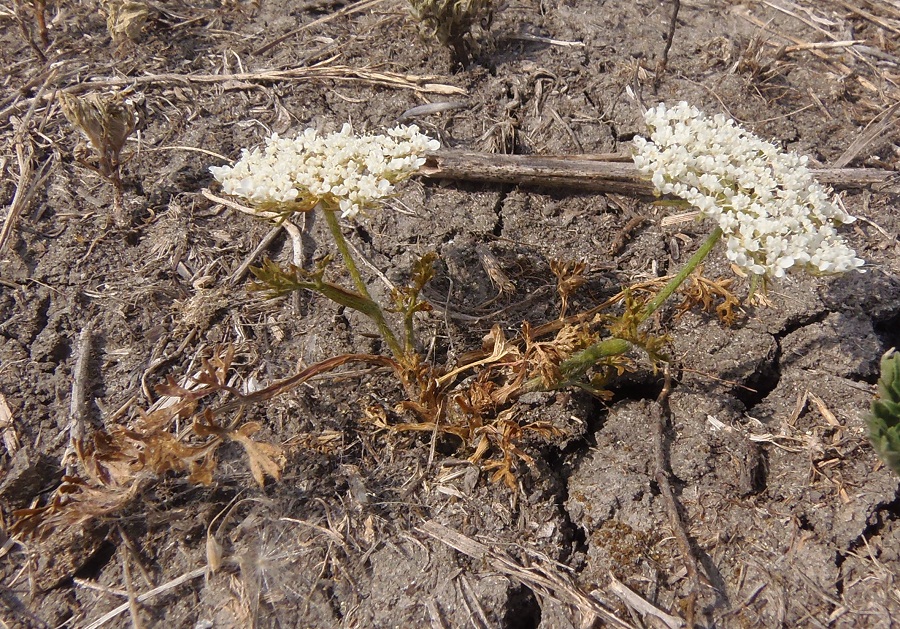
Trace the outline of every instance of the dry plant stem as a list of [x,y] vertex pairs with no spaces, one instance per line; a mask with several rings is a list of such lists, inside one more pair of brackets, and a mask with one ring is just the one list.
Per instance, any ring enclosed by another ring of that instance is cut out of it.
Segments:
[[[650,198],[655,197],[653,185],[641,176],[631,160],[630,154],[605,154],[593,156],[545,156],[511,155],[458,151],[442,151],[428,155],[426,163],[418,173],[433,179],[472,181],[576,189],[582,192],[603,192]],[[853,188],[886,183],[898,175],[894,171],[860,168],[812,169],[813,174],[819,182],[838,188]]]
[[27,187],[27,183],[31,176],[32,171],[31,152],[26,157],[23,144],[24,140],[20,138],[16,143],[16,152],[19,169],[19,180],[6,218],[3,227],[0,231],[0,253],[5,248],[17,219],[21,213],[24,206]]
[[[135,601],[138,603],[143,603],[180,585],[188,582],[205,575],[207,570],[205,566],[182,575],[162,585],[136,597]],[[98,629],[114,618],[129,610],[131,606],[130,602],[126,602],[112,610],[83,628],[85,629]]]
[[[266,234],[252,252],[228,278],[228,285],[233,288],[244,278],[250,267],[264,250],[269,247],[281,230],[281,226],[275,226]],[[296,261],[296,253],[294,257]]]
[[[31,30],[27,23],[27,18],[24,11],[22,0],[17,0],[15,4],[15,15],[20,27],[23,37],[35,53],[42,64],[47,62],[47,58],[43,50],[37,44],[34,40]],[[44,19],[42,14],[39,18],[36,14],[35,19],[39,26],[39,31]],[[42,36],[46,35],[46,26],[41,34]],[[34,10],[38,9],[35,5]]]
[[687,609],[689,625],[693,625],[691,621],[693,606],[701,592],[701,586],[697,559],[686,527],[681,517],[678,504],[671,484],[665,446],[665,431],[669,420],[667,400],[673,386],[668,366],[665,370],[665,385],[651,408],[651,417],[654,421],[654,438],[655,478],[668,513],[671,527],[679,545],[691,585],[691,592]]
[[677,24],[677,17],[680,10],[680,0],[673,0],[673,8],[669,24],[665,45],[661,59],[658,64],[654,81],[654,88],[658,89],[659,84],[667,66],[669,55],[674,38]]
[[335,211],[323,209],[324,216],[340,253],[355,285],[361,297],[368,301],[372,305],[364,309],[355,308],[370,317],[376,324],[382,336],[397,359],[402,360],[405,354],[395,335],[388,325],[380,308],[370,295],[357,267],[341,231],[340,225]]
[[660,292],[646,307],[642,313],[640,318],[640,322],[644,321],[648,318],[664,303],[707,256],[715,245],[723,235],[721,228],[716,227],[708,238],[687,262],[680,272],[672,278]]
[[253,393],[244,396],[211,410],[214,417],[233,412],[250,404],[262,402],[286,391],[320,374],[329,372],[344,364],[351,362],[361,362],[388,367],[399,373],[400,368],[398,363],[385,356],[370,354],[347,354],[330,358],[312,365],[292,376],[276,382],[271,385]]
[[36,107],[47,90],[50,83],[55,80],[58,72],[55,68],[48,74],[27,111],[19,122],[14,134],[14,139],[19,170],[19,176],[16,189],[0,234],[0,254],[8,242],[17,219],[36,192],[38,187],[49,174],[39,174],[38,180],[32,183],[33,168],[32,159],[34,151],[30,144],[27,156],[25,150],[25,144],[27,140],[31,121],[35,113]]
[[123,572],[123,576],[125,581],[129,606],[129,610],[133,629],[143,629],[143,624],[140,619],[139,611],[129,565],[127,550],[122,546],[120,551]]
[[112,87],[160,84],[173,84],[182,85],[196,83],[204,84],[208,83],[253,82],[272,83],[284,81],[308,81],[331,80],[339,82],[359,81],[365,84],[411,90],[421,93],[429,93],[447,95],[466,95],[466,90],[455,86],[433,82],[440,78],[433,75],[415,75],[373,70],[366,68],[353,68],[343,65],[330,65],[339,57],[335,56],[313,66],[296,68],[285,70],[265,70],[227,74],[184,74],[170,73],[119,78],[100,78],[74,85],[65,90],[70,93],[77,93]]
[[610,606],[596,596],[586,594],[566,575],[554,570],[548,565],[535,564],[527,567],[521,565],[508,556],[432,520],[430,520],[417,527],[417,530],[477,561],[478,565],[487,566],[518,581],[542,595],[575,607],[580,613],[585,622],[581,625],[590,627],[598,617],[610,626],[625,629],[634,627],[616,616]]
[[661,621],[664,625],[670,629],[681,629],[685,624],[683,620],[679,618],[666,613],[652,605],[617,579],[610,572],[610,584],[608,589],[622,600],[626,605],[640,613],[643,617],[652,616]]
[[85,425],[88,404],[87,393],[87,383],[89,372],[89,362],[92,349],[92,332],[91,325],[87,324],[82,330],[79,336],[78,353],[74,370],[67,432],[69,439],[69,443],[63,458],[69,475],[75,475],[75,454],[78,450],[78,444],[86,440],[87,432]]

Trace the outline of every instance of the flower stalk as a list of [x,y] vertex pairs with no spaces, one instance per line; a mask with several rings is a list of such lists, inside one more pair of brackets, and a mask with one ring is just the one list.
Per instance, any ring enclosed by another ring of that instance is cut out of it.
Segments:
[[643,310],[640,315],[638,324],[649,318],[678,288],[682,284],[707,256],[723,235],[722,229],[717,226],[706,240],[681,269]]
[[[345,303],[342,305],[348,305],[361,312],[374,321],[381,335],[397,359],[402,361],[405,353],[387,322],[381,309],[371,296],[354,260],[341,230],[336,211],[322,209],[325,219],[340,254],[357,290],[365,305],[365,309]],[[320,290],[325,296],[337,301],[334,297]]]

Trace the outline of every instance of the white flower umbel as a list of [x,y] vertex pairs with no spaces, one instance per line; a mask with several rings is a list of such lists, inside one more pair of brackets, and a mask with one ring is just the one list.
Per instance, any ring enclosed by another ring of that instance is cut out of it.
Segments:
[[681,198],[700,210],[701,214],[717,222],[724,235],[727,258],[753,275],[780,278],[790,268],[797,266],[815,274],[833,274],[860,268],[864,263],[837,233],[836,226],[852,222],[856,219],[828,198],[828,192],[815,181],[806,165],[807,158],[780,151],[776,146],[755,136],[721,114],[709,118],[692,105],[682,102],[671,108],[662,103],[644,113],[644,119],[650,130],[650,140],[636,136],[634,161],[640,172],[651,180],[659,194],[670,194]]
[[276,133],[265,140],[265,148],[243,149],[240,160],[232,166],[211,167],[210,171],[221,184],[226,194],[242,197],[257,207],[276,210],[281,207],[286,208],[310,209],[320,202],[328,210],[340,210],[344,218],[354,218],[363,207],[371,207],[392,193],[395,184],[416,172],[425,162],[424,153],[439,148],[438,142],[421,133],[416,126],[401,126],[388,130],[387,135],[354,135],[350,124],[344,124],[341,131],[321,136],[313,129],[307,129],[292,139],[279,137]]

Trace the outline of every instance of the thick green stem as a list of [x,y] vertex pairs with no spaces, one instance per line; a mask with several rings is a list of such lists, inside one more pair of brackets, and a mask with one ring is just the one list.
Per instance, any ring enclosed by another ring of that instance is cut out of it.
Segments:
[[[588,368],[602,358],[624,353],[630,345],[622,339],[613,338],[596,343],[575,354],[560,364],[561,386],[571,382],[586,372]],[[706,257],[722,236],[724,232],[717,226],[708,238],[688,261],[678,274],[669,281],[663,289],[645,308],[638,318],[638,325],[650,317],[675,291]],[[534,379],[525,384],[525,390],[534,390],[539,387],[539,382]]]
[[[415,347],[415,331],[414,324],[415,310],[411,308],[404,313],[405,345],[406,352],[410,354],[414,353]],[[415,303],[415,297],[414,299],[413,303]]]
[[353,306],[357,310],[370,317],[376,324],[381,335],[397,359],[401,361],[405,357],[405,353],[387,322],[380,307],[371,297],[342,234],[336,211],[322,208],[324,216],[347,269],[360,295],[369,305],[365,309]]
[[[623,339],[611,338],[594,344],[577,353],[559,365],[561,377],[560,381],[553,384],[554,389],[566,386],[579,378],[591,367],[602,359],[625,354],[631,347],[631,343]],[[545,388],[542,378],[538,377],[530,380],[523,385],[523,391],[533,391]]]
[[645,321],[667,300],[706,257],[724,233],[717,226],[708,238],[688,261],[678,274],[671,279],[657,296],[648,304],[640,315],[638,323]]

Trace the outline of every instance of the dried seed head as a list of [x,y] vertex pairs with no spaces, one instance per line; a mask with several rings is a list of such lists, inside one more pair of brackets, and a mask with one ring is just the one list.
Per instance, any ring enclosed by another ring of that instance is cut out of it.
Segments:
[[148,6],[142,2],[126,0],[100,0],[107,15],[107,28],[114,42],[120,43],[127,39],[133,42],[137,41],[141,36],[142,30],[149,14]]
[[106,94],[90,93],[81,97],[62,92],[59,96],[62,111],[67,120],[86,135],[98,156],[101,173],[109,177],[117,176],[121,152],[129,135],[135,130],[136,120],[132,106],[124,100],[120,94]]

